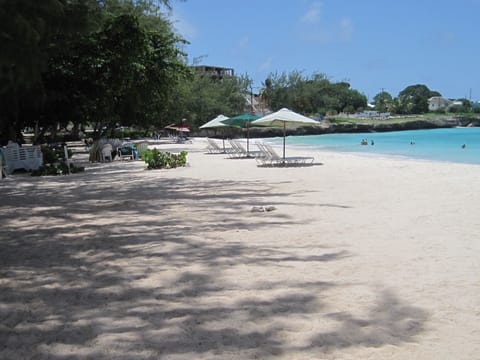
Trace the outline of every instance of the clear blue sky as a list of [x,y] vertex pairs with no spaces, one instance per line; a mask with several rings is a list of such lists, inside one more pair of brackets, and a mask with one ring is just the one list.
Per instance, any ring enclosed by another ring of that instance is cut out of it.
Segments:
[[449,98],[471,97],[475,101],[480,100],[480,0],[318,0],[188,0],[184,2],[173,0],[172,20],[177,31],[191,43],[184,48],[189,56],[189,63],[200,60],[200,64],[235,68],[236,75],[245,74],[254,80],[254,86],[260,86],[271,73],[300,71],[307,76],[317,73],[324,73],[334,82],[348,80],[353,88],[367,95],[370,100],[383,89],[395,97],[408,85],[423,84]]

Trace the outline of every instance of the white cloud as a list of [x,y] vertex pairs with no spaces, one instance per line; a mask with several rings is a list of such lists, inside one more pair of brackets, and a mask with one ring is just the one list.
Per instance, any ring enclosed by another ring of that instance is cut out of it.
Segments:
[[317,44],[325,44],[335,42],[348,42],[352,39],[354,31],[354,25],[352,20],[350,17],[344,16],[340,18],[332,18],[323,8],[323,2],[313,2],[307,12],[301,17],[300,26],[301,37],[307,42]]
[[314,2],[303,16],[302,15],[301,22],[304,23],[308,23],[312,24],[319,23],[321,18],[323,3],[321,2]]
[[240,38],[233,48],[231,49],[231,53],[238,56],[241,56],[247,53],[250,46],[250,40],[248,36],[243,36],[245,37]]
[[352,37],[353,31],[353,24],[351,19],[347,17],[345,17],[340,20],[339,27],[339,35],[338,33],[339,39],[340,39],[344,41],[350,41]]
[[250,39],[248,37],[244,37],[239,40],[237,48],[242,49],[242,50],[248,48],[250,43]]
[[274,58],[270,57],[266,59],[260,64],[260,65],[258,69],[259,71],[264,72],[270,71],[272,68],[273,59]]

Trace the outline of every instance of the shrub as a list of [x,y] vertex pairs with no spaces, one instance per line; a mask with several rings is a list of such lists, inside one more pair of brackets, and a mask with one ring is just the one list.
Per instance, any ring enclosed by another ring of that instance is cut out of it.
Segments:
[[187,152],[183,151],[178,154],[167,152],[161,152],[156,149],[149,150],[144,152],[142,157],[146,164],[148,169],[152,169],[173,168],[184,166],[186,165],[187,157]]
[[[51,145],[42,145],[41,148],[42,153],[44,162],[46,164],[53,164],[58,163],[62,161],[65,161],[65,157],[64,148],[62,144],[53,144]],[[72,158],[73,152],[71,149],[67,149],[68,158]]]
[[[84,171],[84,167],[77,167],[70,163],[70,170],[65,157],[63,146],[59,145],[42,145],[41,148],[43,158],[44,166],[43,166],[36,170],[32,171],[31,176],[58,175],[66,175],[69,173],[75,173]],[[67,152],[68,158],[71,158],[73,154],[72,150],[68,149]]]

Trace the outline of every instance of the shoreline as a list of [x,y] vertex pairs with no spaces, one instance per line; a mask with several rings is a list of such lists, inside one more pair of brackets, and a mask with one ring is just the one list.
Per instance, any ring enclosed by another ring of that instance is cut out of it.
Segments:
[[[408,131],[406,136],[404,132],[389,132],[386,137],[384,133],[370,133],[348,134],[330,134],[303,136],[292,136],[287,143],[291,148],[296,147],[305,151],[318,150],[322,151],[357,154],[361,156],[374,156],[409,159],[425,161],[443,162],[476,165],[480,165],[480,151],[476,145],[479,135],[478,129],[468,128],[463,128],[458,131],[447,129],[432,129]],[[375,142],[375,146],[371,145],[369,140],[368,146],[359,146],[360,140],[367,138]],[[270,138],[260,139],[278,145],[283,140],[278,137],[274,139]],[[455,144],[449,140],[450,136],[458,140]],[[414,140],[419,135],[422,139],[420,143],[420,139]]]
[[[287,129],[287,135],[319,135],[337,134],[378,133],[396,131],[423,130],[462,127],[480,127],[480,117],[475,115],[469,116],[462,116],[438,115],[437,117],[417,115],[407,115],[403,117],[394,116],[386,119],[376,118],[357,118],[353,117],[349,118],[326,118],[320,121],[320,126],[312,127],[302,127],[295,129]],[[252,127],[249,134],[253,138],[261,138],[281,136],[284,134],[280,128],[268,128]],[[203,132],[208,135],[208,130]]]
[[[480,284],[477,279],[480,250],[478,239],[480,224],[475,213],[480,199],[473,185],[480,175],[480,168],[471,165],[358,157],[354,155],[297,149],[287,144],[288,156],[314,155],[318,166],[283,168],[262,168],[252,159],[230,159],[225,155],[205,154],[206,140],[193,137],[193,144],[162,144],[162,151],[188,150],[188,167],[167,170],[147,170],[141,161],[116,161],[104,164],[90,164],[84,173],[60,177],[28,178],[23,176],[0,183],[4,195],[0,209],[3,221],[0,236],[1,291],[0,302],[0,358],[12,359],[24,356],[96,358],[229,359],[264,358],[295,359],[315,358],[370,359],[472,359],[478,354]],[[273,212],[252,212],[254,206],[275,206]]]

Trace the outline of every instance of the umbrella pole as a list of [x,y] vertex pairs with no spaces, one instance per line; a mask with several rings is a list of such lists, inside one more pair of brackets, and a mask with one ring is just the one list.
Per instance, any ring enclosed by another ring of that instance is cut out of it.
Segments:
[[247,121],[247,157],[250,157],[249,152],[249,121]]
[[283,125],[283,136],[284,134],[283,143],[283,161],[285,164],[285,146],[286,130],[286,123],[284,120]]

